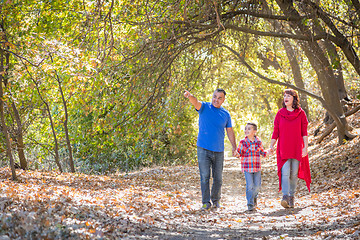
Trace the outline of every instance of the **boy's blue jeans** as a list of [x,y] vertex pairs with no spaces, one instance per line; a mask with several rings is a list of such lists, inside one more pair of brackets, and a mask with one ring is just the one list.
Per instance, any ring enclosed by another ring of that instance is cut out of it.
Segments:
[[281,181],[282,191],[283,195],[292,196],[294,196],[297,185],[298,178],[299,162],[297,159],[288,159],[286,163],[283,166],[281,170]]
[[257,171],[259,172],[254,172],[252,173],[248,172],[244,172],[245,176],[246,184],[246,196],[248,209],[253,209],[254,207],[254,199],[258,197],[257,196],[260,190],[261,184],[261,171]]
[[[220,201],[221,195],[222,177],[224,158],[224,152],[215,152],[199,147],[197,147],[198,164],[199,168],[201,184],[202,200],[203,204],[212,202],[213,204]],[[213,182],[212,187],[210,193],[210,179],[211,173],[212,171]]]

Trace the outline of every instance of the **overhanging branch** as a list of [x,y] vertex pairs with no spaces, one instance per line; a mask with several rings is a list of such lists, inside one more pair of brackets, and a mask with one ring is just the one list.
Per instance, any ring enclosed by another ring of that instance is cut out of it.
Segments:
[[319,34],[315,36],[310,37],[305,35],[298,35],[285,33],[273,32],[267,32],[255,30],[245,27],[238,26],[230,24],[224,24],[225,29],[230,29],[241,32],[248,33],[260,36],[265,36],[281,38],[286,38],[298,40],[309,41],[315,41],[323,39],[329,38],[328,34]]
[[224,47],[230,51],[235,55],[236,55],[242,64],[248,68],[248,70],[260,78],[265,80],[270,83],[271,83],[288,87],[303,93],[312,97],[318,100],[323,104],[324,108],[328,110],[329,107],[327,105],[325,101],[322,97],[308,91],[304,89],[298,87],[292,84],[290,84],[274,80],[267,77],[258,72],[250,66],[240,54],[236,51],[230,47],[224,44],[218,43],[217,44],[218,46],[223,47]]
[[313,18],[310,15],[297,17],[298,16],[292,16],[276,15],[264,13],[260,13],[247,10],[238,10],[236,11],[228,12],[224,14],[221,15],[222,19],[232,19],[232,18],[240,15],[244,15],[261,18],[266,19],[274,20],[293,21],[300,21],[304,19]]
[[[237,51],[224,44],[213,42],[214,43],[221,47],[225,47],[235,55],[236,55],[240,62],[246,66],[250,72],[251,72],[262,79],[266,80],[267,82],[284,86],[289,87],[303,93],[320,101],[325,109],[326,109],[335,122],[338,128],[342,126],[341,118],[345,118],[345,115],[339,116],[335,113],[331,109],[323,98],[315,94],[291,84],[280,82],[269,78],[254,70]],[[350,138],[350,139],[355,137],[357,135],[353,135],[350,133],[345,129],[345,132],[346,136]]]
[[26,58],[15,53],[9,50],[5,49],[2,49],[5,51],[12,54],[17,57],[21,59],[26,61],[27,62],[31,65],[35,67],[39,67],[42,63],[44,61],[49,57],[46,57],[41,60],[41,61],[36,64],[32,62]]

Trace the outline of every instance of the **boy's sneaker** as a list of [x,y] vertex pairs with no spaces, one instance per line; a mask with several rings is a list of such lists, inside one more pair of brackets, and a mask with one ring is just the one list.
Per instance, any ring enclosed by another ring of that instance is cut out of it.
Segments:
[[255,207],[248,207],[247,213],[248,212],[254,212],[255,211]]
[[247,204],[248,208],[247,212],[251,212],[255,211],[255,206],[254,205],[248,204],[248,206]]
[[216,210],[220,209],[221,206],[219,202],[214,202],[212,207],[215,211]]
[[254,198],[254,206],[257,207],[257,198]]
[[211,204],[210,203],[207,203],[203,204],[203,206],[201,208],[202,211],[205,211],[210,209],[211,208]]
[[284,208],[289,208],[290,207],[289,204],[289,196],[285,195],[284,195],[282,199],[281,204]]

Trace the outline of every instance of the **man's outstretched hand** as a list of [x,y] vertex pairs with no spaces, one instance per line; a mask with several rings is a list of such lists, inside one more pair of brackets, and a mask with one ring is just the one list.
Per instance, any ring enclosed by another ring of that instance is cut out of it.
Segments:
[[188,98],[193,95],[189,92],[190,91],[185,90],[184,95],[187,99]]

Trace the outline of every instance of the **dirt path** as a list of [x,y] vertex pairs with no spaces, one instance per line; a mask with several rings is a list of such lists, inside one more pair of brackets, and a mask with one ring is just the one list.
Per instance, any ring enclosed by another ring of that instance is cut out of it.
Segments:
[[[130,173],[119,173],[111,175],[88,175],[81,173],[62,173],[54,171],[17,170],[18,181],[11,181],[11,168],[0,168],[0,240],[21,239],[68,239],[72,240],[85,239],[97,240],[130,239],[198,239],[202,240],[213,239],[349,239],[360,240],[360,136],[339,146],[335,133],[325,139],[322,144],[314,144],[314,138],[309,136],[310,164],[312,178],[311,193],[308,192],[303,181],[299,181],[294,209],[283,209],[280,205],[275,157],[262,160],[262,186],[256,212],[246,213],[245,184],[244,176],[239,170],[239,160],[232,158],[225,159],[222,195],[222,208],[217,211],[200,212],[201,198],[198,167],[191,165],[152,168]],[[354,133],[360,135],[360,112],[350,117]],[[311,128],[316,130],[318,125]]]
[[[201,205],[201,196],[198,178],[197,167],[188,167],[182,170],[181,178],[177,178],[182,182],[173,188],[186,193],[185,200],[189,203],[190,207],[188,211],[170,213],[163,219],[168,219],[167,224],[155,224],[144,232],[143,237],[153,237],[161,239],[336,239],[359,239],[360,213],[359,197],[357,192],[342,192],[341,195],[325,196],[332,193],[316,194],[310,194],[307,190],[304,181],[299,181],[298,192],[295,209],[285,209],[280,206],[280,200],[281,194],[278,190],[278,183],[274,159],[269,159],[263,163],[262,186],[257,210],[251,213],[247,212],[245,193],[245,179],[239,168],[238,159],[230,158],[225,161],[223,180],[222,203],[222,208],[217,211],[202,212],[198,210]],[[348,196],[354,196],[349,201]]]
[[200,211],[201,198],[198,167],[191,165],[151,168],[127,174],[116,174],[111,176],[18,170],[18,182],[11,181],[11,170],[7,168],[0,168],[0,240],[19,239],[158,239],[309,239],[360,239],[360,158],[359,139],[345,145],[329,147],[312,152],[311,168],[313,179],[311,195],[307,190],[303,181],[299,181],[299,185],[296,198],[296,205],[294,209],[283,209],[279,204],[281,195],[278,191],[278,182],[276,174],[276,165],[274,157],[262,160],[262,186],[256,212],[246,213],[245,182],[244,177],[239,168],[239,160],[232,158],[226,159],[223,174],[222,208],[217,211]]

